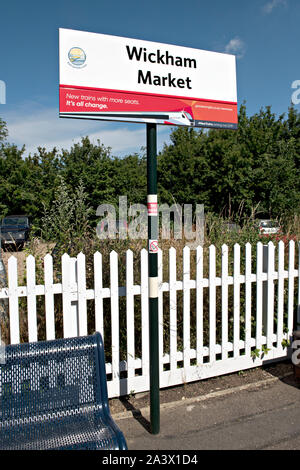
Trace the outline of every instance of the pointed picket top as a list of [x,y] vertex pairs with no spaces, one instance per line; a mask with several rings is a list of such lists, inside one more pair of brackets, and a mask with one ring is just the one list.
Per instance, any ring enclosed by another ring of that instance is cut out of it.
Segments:
[[111,284],[116,285],[118,282],[118,254],[116,251],[112,251],[110,254],[110,275],[111,281],[110,279]]
[[241,250],[241,248],[240,244],[236,243],[234,245],[234,254],[239,254]]
[[274,252],[275,250],[275,245],[271,240],[268,244],[268,248],[269,252]]
[[[98,251],[94,253],[94,277],[95,275],[97,279],[100,275],[102,280],[102,254]],[[97,270],[97,275],[96,273]]]
[[76,268],[77,274],[76,274],[79,285],[81,285],[82,288],[85,289],[86,279],[86,257],[81,251],[77,256],[77,267],[75,264]]
[[293,271],[294,270],[295,258],[295,244],[294,240],[290,240],[289,245],[289,271]]
[[203,253],[203,246],[202,245],[198,245],[196,249],[196,252],[199,253]]
[[185,246],[183,250],[183,274],[185,280],[186,278],[186,277],[190,275],[190,247],[186,246]]
[[214,281],[215,274],[216,270],[216,249],[215,245],[210,245],[209,248],[209,279]]
[[202,267],[201,269],[203,269],[203,247],[200,244],[196,249],[196,263],[197,269],[200,269],[200,264]]
[[51,254],[47,253],[49,254],[46,254],[44,258],[44,262],[49,264],[53,262],[53,258]]
[[12,256],[8,259],[8,286],[11,287],[16,287],[18,284],[18,261],[16,257]]
[[96,271],[97,269],[97,267],[100,266],[100,270],[101,270],[102,262],[102,254],[98,251],[94,253],[94,264]]
[[33,280],[35,277],[35,267],[36,263],[35,258],[31,255],[29,255],[26,259],[26,263],[27,279],[27,283],[31,279]]
[[290,249],[294,249],[295,247],[295,241],[294,240],[290,240],[289,243],[289,245]]
[[196,249],[196,278],[198,279],[203,278],[203,247],[199,245]]
[[284,247],[285,245],[283,240],[280,240],[278,244],[279,249],[285,248]]
[[209,273],[210,277],[215,270],[216,256],[216,249],[215,245],[210,245],[209,248]]
[[190,253],[190,247],[189,246],[185,246],[183,249],[183,253]]
[[132,288],[134,275],[133,264],[133,253],[129,248],[126,252],[126,289]]
[[77,256],[77,260],[80,261],[81,260],[85,260],[85,254],[82,252],[80,252]]
[[222,260],[222,265],[224,264],[224,260],[227,260],[227,265],[228,263],[228,261],[229,249],[227,244],[223,244],[221,247],[221,254],[223,261]]
[[173,257],[176,253],[176,251],[175,247],[170,247],[169,249],[169,253],[172,257],[173,254]]
[[252,256],[251,258],[252,254],[252,246],[249,242],[245,244],[245,249],[246,263],[249,262],[250,262],[251,265]]
[[240,271],[240,266],[241,252],[241,248],[239,244],[237,242],[234,246],[234,252],[233,269],[233,273],[234,279],[238,279],[239,281]]
[[69,257],[68,253],[64,253],[61,258],[63,262],[64,261],[69,260],[70,259],[70,255]]
[[245,245],[245,254],[246,270],[251,271],[252,259],[252,246],[248,241]]
[[17,265],[17,259],[16,257],[12,255],[8,260],[8,266],[13,266]]
[[222,258],[222,263],[221,270],[223,281],[224,283],[224,279],[228,276],[228,265],[229,249],[227,244],[223,244],[221,248]]
[[209,253],[214,253],[216,250],[215,244],[214,246],[212,243],[209,247]]

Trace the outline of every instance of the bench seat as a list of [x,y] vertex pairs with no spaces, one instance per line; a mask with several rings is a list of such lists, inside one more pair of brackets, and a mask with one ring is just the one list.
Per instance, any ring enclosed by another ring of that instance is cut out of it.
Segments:
[[87,449],[126,450],[127,446],[124,436],[111,418],[108,401],[103,344],[101,336],[97,334],[90,336],[7,346],[5,352],[5,363],[0,365],[0,449],[5,450]]

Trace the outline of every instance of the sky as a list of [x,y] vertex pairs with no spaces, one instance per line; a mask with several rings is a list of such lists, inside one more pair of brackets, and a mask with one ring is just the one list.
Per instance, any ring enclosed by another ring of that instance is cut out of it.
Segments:
[[[256,113],[262,107],[270,105],[277,115],[287,112],[293,91],[291,87],[293,82],[300,79],[300,63],[298,53],[300,41],[300,0],[253,0],[249,2],[238,0],[190,0],[186,2],[175,0],[115,0],[110,2],[102,0],[51,0],[51,2],[11,0],[0,4],[0,41],[1,47],[0,78],[6,85],[6,104],[0,104],[0,117],[6,121],[9,133],[8,141],[21,148],[25,143],[25,156],[36,151],[38,145],[50,150],[54,147],[68,149],[83,136],[88,135],[95,144],[98,138],[107,147],[111,147],[111,154],[121,157],[140,150],[146,143],[146,124],[136,124],[62,119],[58,118],[58,28],[67,28],[146,40],[212,51],[235,54],[237,59],[238,106],[245,101],[248,115]],[[168,126],[158,126],[158,150],[170,142],[169,136],[172,129]]]

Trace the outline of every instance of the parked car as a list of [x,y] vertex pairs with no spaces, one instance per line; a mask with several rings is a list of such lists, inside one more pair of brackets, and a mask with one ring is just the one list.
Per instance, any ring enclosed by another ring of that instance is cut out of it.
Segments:
[[28,217],[23,215],[13,215],[3,218],[0,229],[1,242],[4,249],[10,246],[10,247],[18,249],[22,249],[25,243],[29,238],[30,226]]
[[266,235],[271,234],[275,234],[280,232],[280,228],[279,224],[275,221],[273,221],[270,219],[262,219],[258,221],[258,223],[259,229],[261,234],[265,234]]

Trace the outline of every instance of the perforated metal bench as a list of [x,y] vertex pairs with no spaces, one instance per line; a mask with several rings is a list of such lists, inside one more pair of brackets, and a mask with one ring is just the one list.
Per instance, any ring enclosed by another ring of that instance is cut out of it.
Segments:
[[127,450],[124,436],[112,419],[110,414],[108,401],[103,342],[101,337],[99,333],[91,336],[6,346],[5,351],[5,363],[0,365],[0,450],[87,449],[112,449]]

